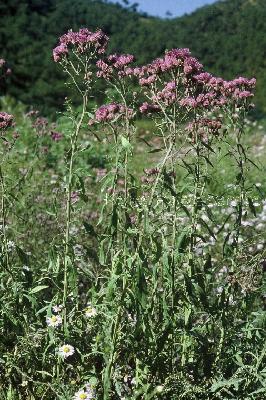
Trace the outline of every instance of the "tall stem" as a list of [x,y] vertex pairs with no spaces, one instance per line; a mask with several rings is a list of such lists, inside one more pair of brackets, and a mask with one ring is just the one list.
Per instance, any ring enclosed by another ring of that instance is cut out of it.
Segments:
[[67,328],[67,316],[66,307],[68,287],[68,272],[70,241],[70,230],[72,209],[71,204],[71,196],[73,184],[73,175],[74,159],[76,151],[77,145],[77,141],[82,125],[85,116],[88,100],[88,95],[86,91],[83,95],[83,103],[82,112],[78,121],[76,127],[75,131],[71,138],[71,150],[69,166],[69,170],[67,186],[67,193],[66,216],[66,224],[65,239],[64,262],[64,277],[63,298],[64,320],[64,331],[66,334]]
[[0,172],[1,190],[2,194],[1,203],[2,226],[3,240],[5,256],[5,267],[8,272],[11,273],[9,265],[9,255],[7,242],[6,229],[6,206],[5,195],[6,197],[5,190],[5,184],[4,177],[3,175],[1,165],[0,168]]
[[[239,170],[239,179],[240,191],[239,196],[238,211],[238,218],[236,222],[236,240],[235,238],[236,246],[236,252],[238,245],[240,232],[241,224],[242,226],[243,209],[245,198],[245,174],[244,167],[245,159],[245,155],[243,147],[241,143],[241,139],[243,132],[243,121],[240,121],[240,125],[239,130],[237,133],[236,139],[237,153],[238,158],[237,162]],[[243,119],[244,121],[244,117],[243,115]]]

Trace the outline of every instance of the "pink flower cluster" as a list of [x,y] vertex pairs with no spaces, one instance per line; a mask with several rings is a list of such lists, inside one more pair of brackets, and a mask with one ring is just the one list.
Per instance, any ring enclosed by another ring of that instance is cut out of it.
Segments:
[[186,57],[184,61],[184,73],[185,75],[189,75],[192,74],[197,73],[203,69],[203,65],[199,63],[199,62],[196,58],[192,57]]
[[111,79],[114,73],[117,73],[119,77],[123,77],[129,75],[129,70],[128,66],[134,61],[134,56],[129,54],[123,54],[119,55],[117,54],[113,54],[109,56],[108,57],[106,61],[99,60],[96,64],[98,68],[97,76],[109,80]]
[[61,61],[64,57],[68,55],[69,51],[69,46],[71,45],[75,46],[76,50],[80,53],[86,52],[89,47],[93,47],[99,55],[105,52],[106,48],[109,38],[105,35],[103,31],[99,30],[95,32],[92,32],[86,28],[82,28],[77,32],[69,31],[65,34],[61,36],[59,40],[60,44],[53,50],[53,57],[55,62]]
[[[174,49],[167,52],[163,58],[159,58],[144,67],[132,69],[131,73],[139,78],[139,84],[150,88],[149,99],[152,99],[152,105],[146,102],[141,105],[140,110],[142,113],[159,112],[162,106],[170,106],[174,104],[182,108],[192,109],[197,108],[206,109],[222,107],[228,104],[242,102],[254,95],[252,91],[256,83],[255,79],[250,80],[241,77],[231,81],[226,81],[221,78],[213,76],[207,72],[203,71],[203,67],[196,58],[192,57],[189,49]],[[170,80],[165,82],[163,87],[160,88],[162,80],[165,76],[170,77]]]
[[109,103],[111,104],[101,106],[101,107],[96,110],[95,115],[95,119],[89,121],[89,125],[92,125],[97,122],[111,122],[115,120],[117,120],[121,117],[127,115],[128,119],[133,117],[133,110],[129,108],[126,108],[124,105],[116,103]]
[[211,133],[216,133],[218,130],[222,128],[222,124],[221,120],[217,119],[201,118],[189,124],[186,129],[189,131],[197,131],[202,128],[207,128],[207,130],[213,132]]
[[60,45],[53,49],[53,57],[55,62],[58,62],[62,60],[64,56],[67,56],[68,54],[68,49],[67,45],[63,44],[60,44]]
[[133,75],[139,77],[139,82],[141,86],[150,86],[156,81],[158,76],[164,73],[169,72],[181,72],[188,76],[194,73],[199,73],[203,67],[196,58],[192,57],[189,49],[185,48],[183,49],[173,49],[167,52],[163,58],[156,59],[151,63],[145,66],[137,68],[127,69],[127,75]]
[[14,119],[13,115],[11,115],[5,112],[0,112],[0,129],[3,130],[4,130],[12,126],[13,124]]
[[149,86],[156,82],[157,78],[157,76],[155,75],[150,75],[149,77],[145,78],[140,78],[139,81],[140,85],[143,86]]
[[221,78],[214,77],[210,74],[205,72],[205,73],[200,74],[193,77],[198,82],[204,85],[215,92],[219,92],[221,96],[224,96],[225,103],[227,102],[226,99],[232,98],[237,100],[246,99],[255,95],[252,91],[256,85],[256,78],[249,79],[242,77],[237,78],[233,80],[229,81],[224,80]]
[[56,142],[61,140],[63,136],[60,132],[55,131],[51,131],[51,139]]
[[[134,61],[134,56],[130,54],[112,54],[96,61],[97,71],[97,76],[109,81],[115,78],[132,77],[138,80],[141,87],[145,87],[144,94],[149,100],[140,105],[139,110],[142,114],[161,113],[165,107],[170,107],[174,105],[185,115],[188,122],[192,111],[196,108],[198,121],[191,123],[189,130],[197,128],[216,133],[221,127],[221,122],[203,118],[208,110],[216,111],[220,108],[226,106],[248,106],[248,100],[254,96],[253,92],[256,84],[256,79],[249,79],[241,77],[230,81],[226,81],[219,77],[215,77],[203,69],[203,65],[193,56],[188,48],[168,50],[163,57],[156,59],[147,65],[140,67],[135,67],[131,65]],[[60,38],[59,45],[53,50],[54,62],[63,61],[69,55],[70,46],[74,46],[75,51],[82,54],[89,49],[95,54],[105,53],[109,38],[100,30],[92,32],[85,28],[77,32],[69,31]],[[94,118],[89,121],[89,125],[102,122],[112,122],[124,117],[132,118],[134,114],[133,110],[117,103],[112,103],[102,106],[96,110]],[[53,140],[61,140],[56,131]],[[134,92],[134,99],[137,97]]]
[[175,81],[171,81],[169,82],[168,82],[162,90],[162,91],[157,92],[156,96],[153,96],[153,101],[158,102],[162,101],[164,104],[169,105],[173,104],[176,101],[177,97],[177,85]]
[[221,106],[225,105],[227,103],[227,99],[223,96],[222,97],[219,93],[212,91],[211,92],[203,93],[200,94],[196,97],[190,97],[190,96],[182,98],[179,102],[180,107],[194,108],[198,108],[200,107],[205,108]]
[[157,113],[161,111],[161,107],[155,104],[149,104],[148,102],[144,102],[140,107],[139,109],[142,114],[144,114]]

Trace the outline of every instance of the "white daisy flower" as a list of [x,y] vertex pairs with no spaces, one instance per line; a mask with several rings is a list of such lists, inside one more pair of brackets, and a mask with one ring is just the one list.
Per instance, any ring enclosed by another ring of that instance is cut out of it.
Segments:
[[90,400],[95,398],[93,393],[90,391],[80,390],[74,395],[73,400]]
[[59,352],[58,354],[64,358],[64,359],[74,354],[75,350],[73,346],[66,344],[64,345],[59,348]]
[[94,307],[89,303],[86,309],[85,310],[85,315],[87,318],[91,318],[97,315],[97,312],[95,307]]
[[7,243],[7,247],[8,251],[10,251],[14,250],[16,246],[14,242],[9,240]]
[[53,311],[57,313],[62,311],[63,305],[56,305],[52,307]]
[[91,397],[93,400],[96,396],[96,391],[95,386],[89,383],[86,383],[85,386],[86,392],[91,395]]
[[47,317],[46,320],[48,326],[53,327],[57,327],[61,325],[62,323],[62,318],[58,315],[52,315],[51,317]]

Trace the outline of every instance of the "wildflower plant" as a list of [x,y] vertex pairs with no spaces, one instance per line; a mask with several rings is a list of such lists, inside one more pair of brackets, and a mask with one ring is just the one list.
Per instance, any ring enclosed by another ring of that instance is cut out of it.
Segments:
[[[63,155],[56,166],[57,175],[50,176],[54,194],[54,203],[46,212],[47,235],[51,240],[38,260],[38,251],[31,257],[17,246],[12,249],[12,238],[2,229],[4,240],[2,263],[7,273],[12,270],[9,258],[14,248],[23,264],[23,278],[12,278],[13,285],[22,297],[7,307],[26,315],[7,345],[10,355],[5,355],[5,376],[14,371],[7,384],[1,382],[0,391],[15,399],[14,387],[17,383],[19,398],[124,400],[175,399],[256,399],[265,394],[265,362],[263,277],[265,241],[262,237],[254,252],[253,226],[265,217],[262,210],[258,214],[253,187],[248,177],[251,169],[258,168],[251,159],[245,144],[245,123],[257,81],[241,77],[230,81],[209,74],[188,49],[172,49],[146,66],[137,66],[133,54],[107,54],[108,37],[100,30],[93,32],[84,28],[76,32],[69,31],[61,37],[53,52],[53,59],[65,72],[67,85],[71,85],[80,97],[81,107],[76,110],[70,99],[66,99],[66,111],[62,117],[67,129],[58,129],[33,111],[28,117],[34,118],[33,126],[37,141],[51,142]],[[93,169],[86,162],[89,152],[96,140],[104,156],[104,163]],[[94,106],[93,87],[99,79],[106,88],[106,104]],[[4,137],[12,125],[13,117],[1,111],[0,124]],[[152,131],[148,137],[140,137],[136,126],[141,118],[150,124]],[[230,173],[225,185],[217,181],[223,163],[227,163]],[[143,168],[138,166],[139,154],[145,150]],[[5,227],[5,201],[2,201],[2,220]],[[90,200],[95,198],[96,209],[91,209]],[[55,224],[48,225],[47,213]],[[55,230],[49,236],[49,225]],[[31,260],[35,267],[28,268]]]
[[[2,110],[0,113],[0,169],[1,201],[1,228],[0,232],[1,242],[1,256],[3,267],[10,275],[12,275],[10,267],[10,259],[9,254],[12,247],[13,242],[9,241],[7,235],[7,226],[8,204],[8,194],[6,186],[6,171],[3,169],[8,162],[9,156],[16,142],[16,140],[19,135],[11,134],[11,129],[15,124],[14,120],[14,116]],[[11,70],[6,68],[6,62],[4,59],[0,59],[0,80],[4,79],[7,74],[11,73]]]

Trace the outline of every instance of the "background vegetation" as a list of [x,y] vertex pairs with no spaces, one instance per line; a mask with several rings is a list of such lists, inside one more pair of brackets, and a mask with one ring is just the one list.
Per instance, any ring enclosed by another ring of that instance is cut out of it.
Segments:
[[144,63],[162,54],[166,48],[181,47],[189,47],[195,56],[199,57],[207,68],[214,73],[230,79],[237,75],[254,76],[258,78],[256,101],[258,106],[257,113],[266,112],[266,99],[264,95],[266,82],[265,56],[266,42],[266,2],[262,0],[224,0],[202,8],[190,15],[179,18],[163,20],[138,13],[135,6],[126,8],[103,0],[26,0],[6,0],[0,4],[0,56],[8,60],[13,71],[8,89],[10,95],[26,104],[41,108],[47,115],[55,111],[62,104],[67,93],[58,67],[51,62],[51,50],[55,45],[57,37],[70,28],[74,30],[82,26],[94,29],[101,27],[111,38],[109,51],[128,52],[136,55],[138,64]]

